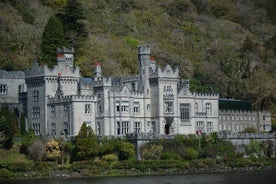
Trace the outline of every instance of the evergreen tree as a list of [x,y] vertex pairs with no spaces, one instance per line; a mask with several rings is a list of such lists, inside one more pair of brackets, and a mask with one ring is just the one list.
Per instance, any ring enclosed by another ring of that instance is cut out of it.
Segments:
[[97,142],[96,137],[91,127],[86,125],[86,123],[83,123],[81,127],[80,131],[76,138],[76,146],[77,158],[80,160],[84,160],[92,158],[96,156],[98,152],[98,146]]
[[25,119],[25,115],[23,112],[20,117],[20,133],[21,135],[25,135],[26,133],[26,125],[25,122],[26,124]]
[[50,17],[44,29],[44,31],[42,37],[41,51],[42,57],[42,62],[48,64],[49,67],[52,67],[56,62],[56,54],[57,48],[59,48],[67,46],[65,37],[64,30],[63,26],[60,20],[60,19],[55,16],[51,16],[53,17]]
[[81,40],[87,36],[87,34],[84,23],[83,24],[82,20],[85,19],[83,11],[81,4],[78,0],[68,0],[67,2],[67,6],[65,7],[63,12],[59,15],[63,23],[66,36],[68,41],[70,45],[76,49],[78,49]]
[[4,107],[3,106],[0,112],[0,126],[1,138],[0,143],[2,148],[3,147],[5,149],[9,149],[12,147],[13,143],[13,139],[15,134],[18,130],[17,125],[17,117],[15,113],[11,112],[7,106]]

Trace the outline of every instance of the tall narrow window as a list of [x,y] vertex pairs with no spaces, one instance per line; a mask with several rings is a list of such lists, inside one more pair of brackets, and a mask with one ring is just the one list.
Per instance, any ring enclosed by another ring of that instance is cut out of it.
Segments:
[[2,95],[6,95],[8,92],[8,88],[7,84],[0,84],[0,94]]
[[197,131],[199,131],[204,132],[205,130],[204,122],[202,121],[197,121],[197,128],[196,126]]
[[34,120],[35,119],[41,118],[40,117],[40,108],[38,107],[33,107],[32,112]]
[[51,106],[51,117],[54,118],[56,114],[55,110],[55,106]]
[[68,135],[69,133],[69,129],[68,122],[64,122],[64,135]]
[[127,121],[123,121],[122,124],[122,133],[123,135],[128,134],[129,130],[129,122]]
[[129,108],[129,102],[127,101],[122,101],[121,110],[123,112],[128,112]]
[[173,111],[173,102],[171,101],[165,101],[164,104],[164,112],[167,113],[172,113]]
[[100,122],[97,122],[97,135],[101,135],[101,126]]
[[207,133],[212,133],[213,131],[213,123],[211,122],[207,122]]
[[36,102],[39,100],[39,91],[33,91],[33,101]]
[[206,114],[209,114],[210,116],[211,112],[211,103],[206,103]]
[[116,112],[120,112],[120,101],[116,101]]
[[140,106],[139,102],[134,102],[133,105],[133,112],[137,114],[138,112],[139,114],[139,106]]
[[23,85],[19,85],[18,88],[18,93],[20,93],[24,92],[24,85],[22,84]]
[[121,124],[118,120],[116,123],[117,135],[121,135]]
[[55,123],[51,123],[51,135],[54,136],[56,135],[56,124]]
[[40,124],[36,123],[37,124],[33,124],[33,128],[35,135],[40,135]]
[[134,133],[138,133],[136,134],[140,133],[141,127],[141,122],[134,122]]
[[191,105],[187,103],[182,103],[184,104],[180,104],[180,116],[181,122],[190,121],[190,111]]
[[85,104],[85,115],[87,115],[91,114],[91,104]]

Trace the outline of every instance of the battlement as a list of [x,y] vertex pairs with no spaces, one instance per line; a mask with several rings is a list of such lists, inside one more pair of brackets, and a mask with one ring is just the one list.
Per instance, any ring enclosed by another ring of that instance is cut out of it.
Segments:
[[64,53],[69,54],[74,54],[74,48],[68,48],[62,47],[64,48],[58,48],[57,50],[57,54],[63,53],[66,54]]
[[167,64],[163,69],[159,67],[156,67],[155,71],[151,68],[149,69],[150,77],[151,78],[163,77],[166,78],[179,78],[179,72],[178,68],[174,68],[174,69],[170,66],[172,65]]
[[11,79],[24,79],[25,77],[25,75],[23,71],[12,71],[0,70],[0,78]]
[[79,101],[95,101],[96,99],[96,97],[95,96],[81,95],[68,95],[66,96],[61,96],[61,97],[57,99],[56,97],[52,97],[48,96],[48,102],[51,103],[56,103],[56,102],[60,103],[64,102]]
[[94,87],[103,86],[111,86],[112,84],[112,79],[110,78],[101,78],[95,81],[93,81],[93,85]]
[[66,65],[56,65],[52,68],[48,68],[48,66],[44,65],[39,66],[37,62],[34,62],[33,66],[29,69],[25,71],[25,76],[28,77],[48,76],[62,76],[75,77],[79,78],[80,76],[80,71],[78,67],[74,68],[71,67]]
[[150,49],[149,45],[145,44],[143,45],[139,45],[138,48],[138,55],[150,55],[151,51],[150,53]]
[[192,96],[193,94],[196,98],[197,96],[200,97],[217,97],[220,95],[216,93],[192,93]]

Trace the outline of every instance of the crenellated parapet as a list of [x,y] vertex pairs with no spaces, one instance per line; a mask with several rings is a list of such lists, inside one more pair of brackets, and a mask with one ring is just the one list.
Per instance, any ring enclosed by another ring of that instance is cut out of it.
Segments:
[[149,74],[150,78],[155,78],[159,77],[164,78],[177,78],[178,80],[179,76],[179,69],[177,68],[172,68],[171,65],[167,64],[163,69],[159,67],[156,67],[154,71],[151,67],[149,70]]
[[75,77],[80,78],[80,70],[78,67],[74,68],[70,67],[66,65],[55,65],[54,68],[49,68],[48,66],[44,65],[39,66],[37,62],[35,62],[31,68],[25,71],[25,74],[26,78],[30,77],[47,76],[55,76],[72,77],[70,78]]
[[0,70],[0,78],[11,79],[24,79],[25,77],[25,76],[24,72],[20,71],[12,71]]
[[99,80],[94,80],[93,82],[93,86],[96,87],[107,86],[111,86],[112,84],[112,79],[110,78],[101,78],[100,80],[98,79]]
[[219,94],[215,93],[193,93],[191,94],[195,97],[204,98],[219,98]]
[[85,95],[69,95],[65,96],[62,96],[58,98],[55,96],[56,97],[52,97],[48,96],[48,103],[63,103],[77,101],[96,101],[96,97],[95,96]]

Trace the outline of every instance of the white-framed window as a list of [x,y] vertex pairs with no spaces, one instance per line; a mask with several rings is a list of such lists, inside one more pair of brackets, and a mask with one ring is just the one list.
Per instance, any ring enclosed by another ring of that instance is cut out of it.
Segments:
[[148,112],[151,110],[150,104],[147,104],[146,108]]
[[134,102],[133,105],[133,112],[136,114],[140,113],[139,112],[140,103],[138,102]]
[[56,106],[51,106],[51,112],[50,113],[52,118],[54,118],[56,114],[55,107]]
[[40,107],[33,107],[32,111],[33,117],[33,119],[37,119],[40,118]]
[[138,133],[136,134],[140,133],[141,129],[141,122],[134,122],[134,133]]
[[63,125],[64,136],[65,135],[69,135],[69,129],[68,122],[64,122]]
[[122,101],[121,106],[121,112],[128,112],[129,110],[129,102],[127,101]]
[[91,113],[91,104],[85,104],[85,115],[90,115]]
[[35,102],[39,101],[39,91],[33,91],[33,101]]
[[196,126],[197,124],[196,129],[198,131],[204,132],[205,130],[205,126],[203,121],[197,121]]
[[24,92],[24,84],[20,85],[18,87],[18,93],[20,93]]
[[165,101],[164,104],[164,113],[172,113],[173,111],[173,102],[171,101]]
[[129,133],[129,121],[117,121],[116,123],[117,135],[125,135]]
[[213,131],[213,122],[207,122],[207,133],[212,133]]
[[101,123],[99,122],[97,122],[97,135],[101,135]]
[[64,113],[66,113],[67,114],[69,110],[69,106],[68,105],[64,105],[63,107]]
[[116,112],[120,112],[120,101],[116,101]]
[[51,135],[54,136],[56,135],[56,123],[51,123]]
[[34,125],[33,123],[33,128],[35,135],[40,135],[40,124],[39,123],[35,123]]
[[7,95],[8,93],[8,88],[7,84],[0,84],[0,94],[3,95]]
[[195,102],[195,113],[199,112],[198,111],[198,104],[199,103]]
[[206,114],[210,115],[212,110],[211,109],[211,103],[207,103],[205,104],[206,106],[205,105],[206,110]]
[[170,94],[173,93],[172,86],[170,85],[165,85],[164,88],[164,93]]
[[180,116],[181,122],[188,121],[190,121],[190,117],[191,105],[188,103],[181,103],[180,106]]

